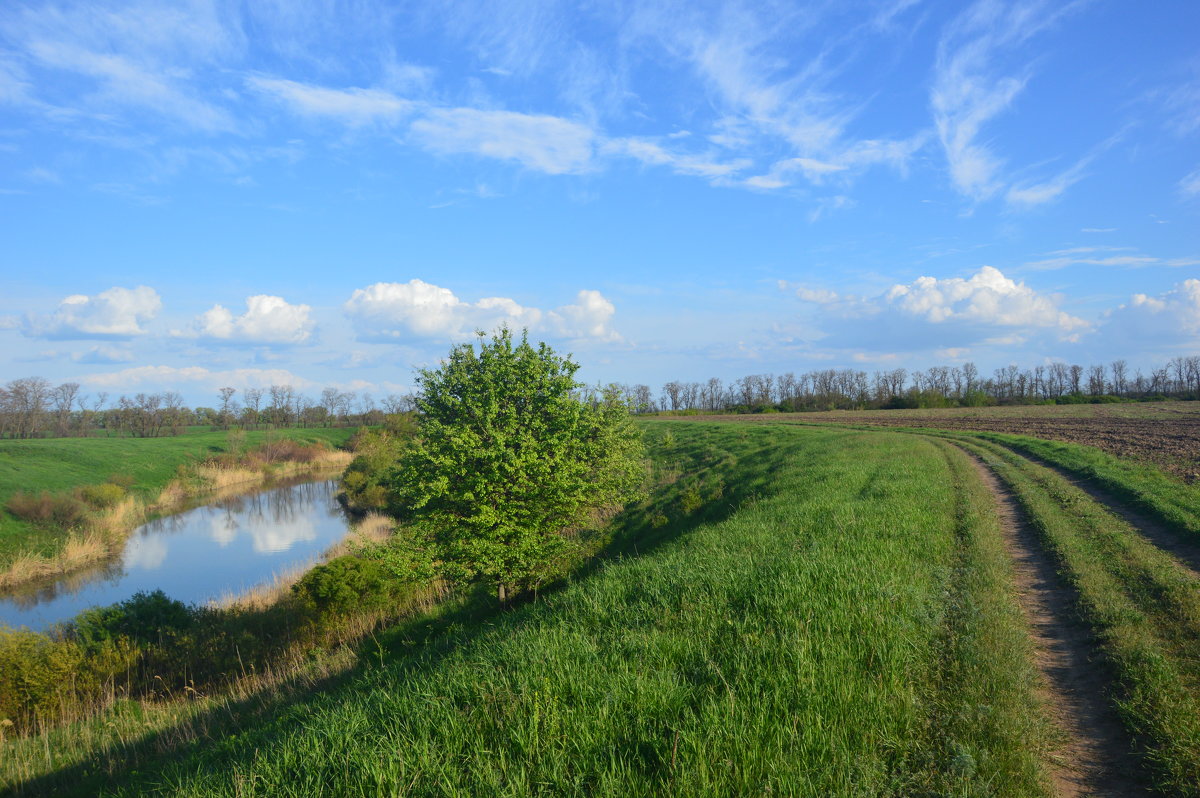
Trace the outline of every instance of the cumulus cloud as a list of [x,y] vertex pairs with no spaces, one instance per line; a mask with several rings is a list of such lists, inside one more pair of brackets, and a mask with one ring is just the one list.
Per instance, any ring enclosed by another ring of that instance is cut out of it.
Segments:
[[231,343],[298,344],[307,342],[311,336],[315,325],[310,316],[311,307],[304,304],[292,305],[279,296],[266,295],[257,295],[246,298],[247,309],[245,313],[235,317],[231,311],[219,304],[197,317],[190,332],[173,331],[176,336],[193,336],[214,341]]
[[93,296],[73,295],[64,298],[55,312],[48,314],[28,314],[23,321],[22,330],[26,336],[53,339],[126,339],[146,334],[142,324],[153,319],[162,308],[161,298],[154,289],[144,286],[131,289],[115,287]]
[[473,302],[463,301],[449,289],[414,279],[406,283],[378,283],[355,291],[344,306],[344,312],[352,319],[361,340],[391,341],[413,337],[463,339],[477,329],[490,330],[504,324],[517,328],[549,331],[564,337],[608,341],[619,340],[619,336],[608,326],[616,308],[597,291],[584,290],[579,292],[576,303],[548,311],[522,306],[511,298],[489,297]]
[[1120,341],[1134,340],[1144,347],[1156,347],[1195,346],[1200,343],[1200,279],[1187,279],[1159,295],[1134,294],[1129,301],[1107,314],[1103,329],[1106,337]]
[[1017,343],[1035,335],[1049,335],[1059,340],[1074,341],[1090,327],[1089,322],[1060,310],[1057,299],[1009,278],[993,267],[985,266],[968,278],[922,276],[908,284],[897,284],[878,296],[868,297],[841,295],[827,289],[780,284],[808,304],[811,324],[818,332],[809,337],[837,347],[876,349],[882,341],[892,350],[960,349],[977,344],[994,343],[1004,338]]
[[548,314],[561,336],[574,339],[589,339],[613,342],[621,340],[621,336],[608,326],[615,311],[615,306],[597,290],[582,290],[578,293],[576,303],[563,306]]
[[894,285],[884,296],[885,305],[907,315],[937,324],[954,321],[959,321],[998,326],[1055,328],[1068,333],[1088,326],[1088,322],[1059,310],[1056,301],[1006,277],[995,267],[985,266],[969,279],[921,277],[909,285]]

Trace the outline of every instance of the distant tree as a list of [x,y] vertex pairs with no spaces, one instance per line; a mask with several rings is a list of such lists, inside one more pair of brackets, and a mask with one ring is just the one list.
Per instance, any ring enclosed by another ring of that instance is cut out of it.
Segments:
[[221,425],[227,428],[231,422],[234,408],[232,406],[232,398],[237,389],[227,386],[219,389],[220,402],[219,417]]
[[524,334],[516,345],[508,328],[502,328],[489,341],[479,332],[478,350],[472,343],[455,346],[439,369],[419,372],[418,436],[405,451],[388,485],[393,506],[409,508],[410,520],[433,540],[446,573],[456,580],[481,580],[492,584],[502,605],[517,591],[536,585],[549,565],[570,547],[561,531],[584,520],[596,508],[622,504],[633,496],[642,475],[640,439],[615,388],[604,392],[597,402],[581,401],[574,376],[579,366],[542,343],[533,347]]

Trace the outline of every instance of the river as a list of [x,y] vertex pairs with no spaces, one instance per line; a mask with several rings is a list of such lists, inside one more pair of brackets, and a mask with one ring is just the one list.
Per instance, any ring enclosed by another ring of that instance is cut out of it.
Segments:
[[222,500],[147,523],[131,533],[121,556],[97,567],[48,582],[27,586],[0,594],[0,624],[42,630],[55,623],[70,619],[86,608],[120,602],[140,591],[163,590],[169,597],[189,603],[202,603],[242,593],[318,561],[322,553],[346,535],[350,524],[335,499],[337,485],[335,479],[294,483]]

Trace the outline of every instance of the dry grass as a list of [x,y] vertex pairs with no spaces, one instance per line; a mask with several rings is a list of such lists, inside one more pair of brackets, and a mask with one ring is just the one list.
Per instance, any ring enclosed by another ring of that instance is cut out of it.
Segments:
[[4,572],[0,572],[0,588],[7,589],[23,584],[62,575],[102,560],[111,555],[114,547],[110,541],[99,533],[70,534],[58,555],[51,557],[35,554],[26,554],[17,557]]

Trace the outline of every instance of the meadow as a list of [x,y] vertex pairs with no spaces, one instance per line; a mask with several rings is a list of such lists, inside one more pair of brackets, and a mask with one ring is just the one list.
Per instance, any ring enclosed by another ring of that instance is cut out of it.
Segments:
[[[0,783],[17,795],[462,795],[1068,795],[1110,790],[1200,795],[1200,575],[1200,499],[1197,488],[1152,467],[1081,445],[992,432],[859,428],[805,424],[783,416],[750,420],[641,422],[650,454],[647,497],[598,528],[580,531],[590,551],[559,580],[511,610],[499,610],[482,591],[421,590],[358,631],[217,686],[122,698],[3,742]],[[1048,665],[1054,647],[1074,647],[1074,658]]]

